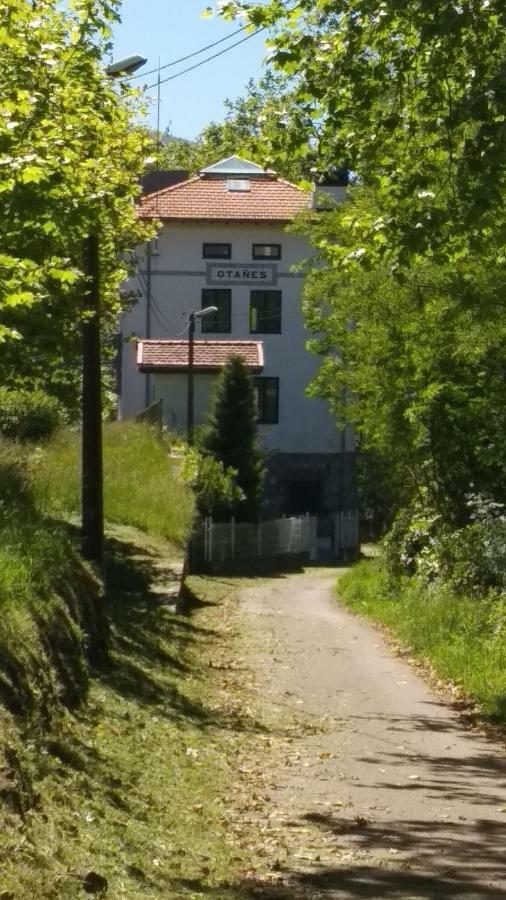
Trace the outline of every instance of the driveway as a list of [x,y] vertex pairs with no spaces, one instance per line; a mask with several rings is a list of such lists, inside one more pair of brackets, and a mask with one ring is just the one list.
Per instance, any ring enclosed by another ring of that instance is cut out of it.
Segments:
[[242,592],[240,614],[249,649],[248,665],[256,672],[256,701],[269,723],[289,723],[289,735],[273,769],[264,774],[269,800],[268,822],[285,833],[270,861],[285,886],[261,896],[323,898],[467,898],[471,900],[506,897],[506,758],[503,748],[476,731],[466,730],[455,711],[431,689],[407,662],[396,657],[380,633],[347,612],[338,602],[335,590],[336,571],[275,578]]

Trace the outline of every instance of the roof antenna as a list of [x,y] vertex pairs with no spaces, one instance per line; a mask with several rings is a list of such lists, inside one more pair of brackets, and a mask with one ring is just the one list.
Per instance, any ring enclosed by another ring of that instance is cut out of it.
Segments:
[[158,63],[157,93],[157,148],[160,152],[161,144],[160,124],[161,104],[161,60],[159,56]]

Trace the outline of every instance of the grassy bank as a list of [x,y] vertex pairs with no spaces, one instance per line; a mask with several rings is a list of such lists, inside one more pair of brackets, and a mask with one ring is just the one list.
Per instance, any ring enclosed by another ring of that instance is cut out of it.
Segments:
[[0,702],[9,713],[22,717],[25,723],[40,724],[48,720],[58,704],[73,705],[83,698],[87,688],[89,663],[102,660],[106,650],[107,626],[97,581],[81,561],[65,527],[45,517],[35,506],[28,479],[29,453],[18,446],[2,441],[0,450]]
[[[79,534],[69,526],[69,519],[79,511],[79,434],[64,430],[39,447],[2,440],[0,454],[0,701],[8,712],[23,717],[26,722],[41,726],[57,707],[77,704],[86,694],[90,663],[103,662],[107,652],[108,620],[98,581],[79,558]],[[133,526],[180,545],[187,533],[192,514],[192,497],[171,467],[166,447],[146,426],[119,424],[104,428],[105,512],[110,521]]]
[[[111,522],[132,526],[170,541],[181,543],[186,537],[193,514],[193,502],[189,491],[179,478],[177,469],[168,456],[169,444],[164,440],[159,440],[147,426],[130,422],[108,424],[104,426],[104,507],[106,519]],[[32,458],[32,481],[34,496],[40,508],[59,518],[78,515],[80,502],[80,436],[77,432],[61,431]]]
[[454,684],[488,716],[496,722],[506,723],[506,598],[493,595],[482,599],[456,596],[449,588],[435,587],[431,590],[422,588],[415,580],[403,580],[395,590],[390,587],[383,573],[380,560],[362,561],[339,579],[338,594],[351,609],[385,626],[408,647],[416,657],[429,662],[439,677]]
[[[238,753],[247,724],[237,719],[236,706],[226,709],[222,695],[223,674],[218,659],[226,669],[232,651],[226,613],[219,605],[194,598],[199,617],[175,613],[172,599],[177,590],[183,540],[192,514],[192,502],[170,465],[166,451],[147,430],[128,427],[106,429],[106,512],[109,520],[125,523],[107,528],[108,588],[105,603],[108,625],[104,619],[98,583],[80,561],[76,548],[77,533],[67,521],[77,510],[78,436],[63,434],[38,450],[3,444],[0,471],[0,898],[70,900],[102,891],[112,898],[193,897],[237,898],[236,879],[248,866],[250,852],[230,839],[228,802]],[[106,637],[109,624],[109,642],[99,667],[90,666],[92,651]]]
[[104,889],[110,898],[195,898],[203,896],[224,900],[242,897],[232,886],[249,865],[250,849],[238,847],[230,832],[230,797],[236,777],[237,753],[249,724],[238,720],[236,706],[228,709],[222,695],[224,674],[233,656],[231,626],[222,604],[200,602],[196,614],[176,614],[173,607],[159,603],[160,587],[165,591],[176,578],[170,555],[161,559],[159,545],[128,530],[116,530],[108,548],[111,564],[111,588],[108,605],[112,623],[110,664],[92,677],[87,705],[61,717],[57,728],[12,744],[19,767],[30,776],[9,803],[0,803],[0,894],[21,899],[75,900],[84,896],[88,882]]

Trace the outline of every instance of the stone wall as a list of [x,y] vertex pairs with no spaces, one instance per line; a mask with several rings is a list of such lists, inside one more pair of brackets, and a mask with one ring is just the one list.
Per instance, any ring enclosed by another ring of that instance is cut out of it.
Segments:
[[265,516],[272,517],[310,513],[324,517],[343,509],[355,509],[357,505],[356,455],[353,451],[342,454],[300,453],[272,453],[267,460]]

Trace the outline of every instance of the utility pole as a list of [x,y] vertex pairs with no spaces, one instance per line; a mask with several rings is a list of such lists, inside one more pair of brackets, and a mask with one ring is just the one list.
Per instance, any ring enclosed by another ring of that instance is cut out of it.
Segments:
[[[100,333],[100,253],[98,232],[93,232],[83,242],[83,266],[87,281],[84,297],[85,311],[87,315],[82,327],[82,410],[81,505],[81,548],[83,557],[96,565],[100,572],[104,573],[104,530],[103,483],[102,400],[101,346]],[[136,55],[109,65],[105,71],[107,76],[114,78],[133,73],[148,61],[143,57]]]
[[[146,245],[146,338],[148,341],[151,337],[151,311],[152,289],[152,253],[151,240]],[[150,381],[149,372],[146,375],[146,394],[145,399],[146,409],[150,404]]]
[[82,328],[82,462],[81,485],[82,535],[82,553],[85,558],[92,562],[102,571],[104,562],[103,474],[102,419],[100,316],[100,281],[99,242],[97,234],[92,234],[84,241],[84,268],[88,281],[85,296],[85,311],[89,314]]
[[189,336],[188,347],[188,382],[187,405],[187,442],[189,446],[193,446],[194,432],[194,344],[195,324],[196,312],[190,312],[189,319],[189,328],[188,332]]
[[191,311],[189,314],[189,321],[188,332],[189,336],[188,345],[188,381],[187,404],[187,443],[192,447],[194,440],[194,347],[195,321],[204,317],[218,312],[217,306],[210,306],[198,311]]

